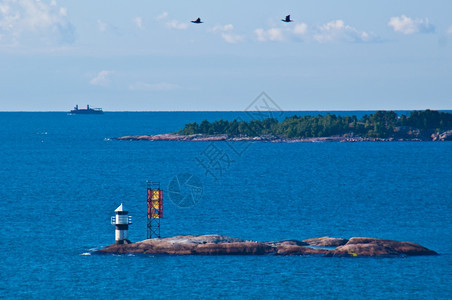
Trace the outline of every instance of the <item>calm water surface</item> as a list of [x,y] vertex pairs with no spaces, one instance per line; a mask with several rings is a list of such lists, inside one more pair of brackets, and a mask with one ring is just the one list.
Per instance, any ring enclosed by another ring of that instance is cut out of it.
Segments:
[[[408,142],[380,143],[272,143],[146,142],[114,141],[111,137],[176,131],[187,122],[236,118],[241,112],[173,113],[154,113],[106,113],[101,116],[71,116],[64,113],[0,113],[0,193],[3,229],[0,297],[41,298],[84,298],[115,297],[119,299],[152,297],[201,298],[223,297],[228,298],[386,298],[451,299],[452,257],[452,143]],[[165,192],[173,176],[186,173],[197,176],[203,184],[203,195],[192,207],[179,207],[166,196],[162,224],[162,236],[215,233],[254,240],[301,239],[328,235],[338,237],[367,236],[417,242],[440,253],[438,257],[382,258],[347,258],[248,256],[110,256],[88,255],[93,251],[114,242],[114,226],[110,225],[110,216],[122,201],[127,206],[134,222],[130,227],[130,240],[137,241],[145,238],[146,180],[160,181]],[[208,161],[215,152],[222,160]],[[208,163],[206,169],[200,162]]]

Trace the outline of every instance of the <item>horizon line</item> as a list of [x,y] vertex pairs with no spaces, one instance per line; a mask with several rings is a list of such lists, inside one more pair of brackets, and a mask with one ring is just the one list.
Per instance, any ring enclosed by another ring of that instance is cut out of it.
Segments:
[[[345,109],[333,109],[327,110],[322,109],[302,110],[275,110],[270,112],[329,112],[331,111],[346,112],[351,112],[358,111],[356,112],[377,111],[417,111],[421,110],[423,111],[427,110],[446,111],[452,111],[452,108],[448,109],[439,109],[426,108],[422,109],[353,109],[349,110]],[[129,112],[245,112],[269,112],[268,110],[212,110],[107,110],[103,113]],[[70,111],[54,110],[0,110],[0,113],[16,112],[33,113],[42,113],[46,112],[63,113],[70,113]]]

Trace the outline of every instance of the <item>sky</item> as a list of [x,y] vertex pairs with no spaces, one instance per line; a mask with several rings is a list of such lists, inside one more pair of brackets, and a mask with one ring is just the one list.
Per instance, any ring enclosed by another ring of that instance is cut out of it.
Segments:
[[[48,0],[0,0],[0,111],[69,111],[74,105],[100,107],[107,111],[238,111],[246,109],[263,91],[283,110],[371,110],[452,109],[452,0],[368,0],[224,1],[132,1],[102,0],[90,1]],[[289,13],[294,21],[288,24],[281,21]],[[195,24],[189,22],[199,17],[205,23]]]

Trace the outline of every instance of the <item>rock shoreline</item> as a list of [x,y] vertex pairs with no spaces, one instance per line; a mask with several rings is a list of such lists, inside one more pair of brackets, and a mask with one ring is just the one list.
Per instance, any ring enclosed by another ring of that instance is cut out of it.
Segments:
[[349,239],[325,237],[304,240],[300,241],[296,240],[290,240],[263,242],[254,241],[218,235],[183,235],[173,237],[157,239],[148,239],[140,242],[123,244],[113,244],[103,249],[96,251],[97,254],[146,254],[153,255],[157,254],[170,255],[280,255],[318,255],[328,257],[363,257],[439,255],[434,251],[415,243],[373,238],[361,237],[354,237]]
[[452,140],[452,131],[448,131],[440,134],[433,134],[429,137],[401,138],[370,138],[357,136],[351,137],[336,136],[326,137],[298,138],[287,138],[274,136],[270,135],[266,136],[250,137],[246,136],[242,137],[230,137],[227,135],[204,135],[200,134],[186,135],[174,134],[170,133],[166,134],[149,135],[127,136],[116,137],[112,139],[118,140],[141,141],[230,141],[234,142],[249,141],[269,142],[276,143],[286,143],[309,142],[363,142],[370,141],[374,142],[379,141],[383,142],[392,141],[448,141]]

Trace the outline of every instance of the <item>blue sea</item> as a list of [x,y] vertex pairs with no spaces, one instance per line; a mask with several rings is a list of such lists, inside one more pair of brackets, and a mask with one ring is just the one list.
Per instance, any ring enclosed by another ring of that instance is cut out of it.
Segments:
[[[451,299],[452,293],[452,142],[281,143],[116,141],[112,137],[175,132],[188,122],[223,119],[250,118],[245,112],[110,112],[97,116],[69,115],[63,112],[5,112],[0,114],[0,195],[2,229],[1,248],[3,253],[0,268],[0,298],[81,298],[88,299],[111,298],[119,299],[170,298],[231,298],[398,299]],[[341,237],[365,236],[416,242],[441,254],[433,257],[361,258],[290,257],[268,256],[169,256],[93,255],[94,251],[114,242],[114,226],[109,222],[116,208],[123,202],[133,219],[129,234],[131,241],[146,239],[146,180],[159,181],[164,192],[164,217],[161,221],[161,233],[163,237],[184,234],[219,234],[262,241],[286,239],[304,239],[324,236]],[[175,193],[174,181],[189,176],[196,179],[196,189],[181,183],[179,193]],[[352,112],[359,116],[368,112]]]

